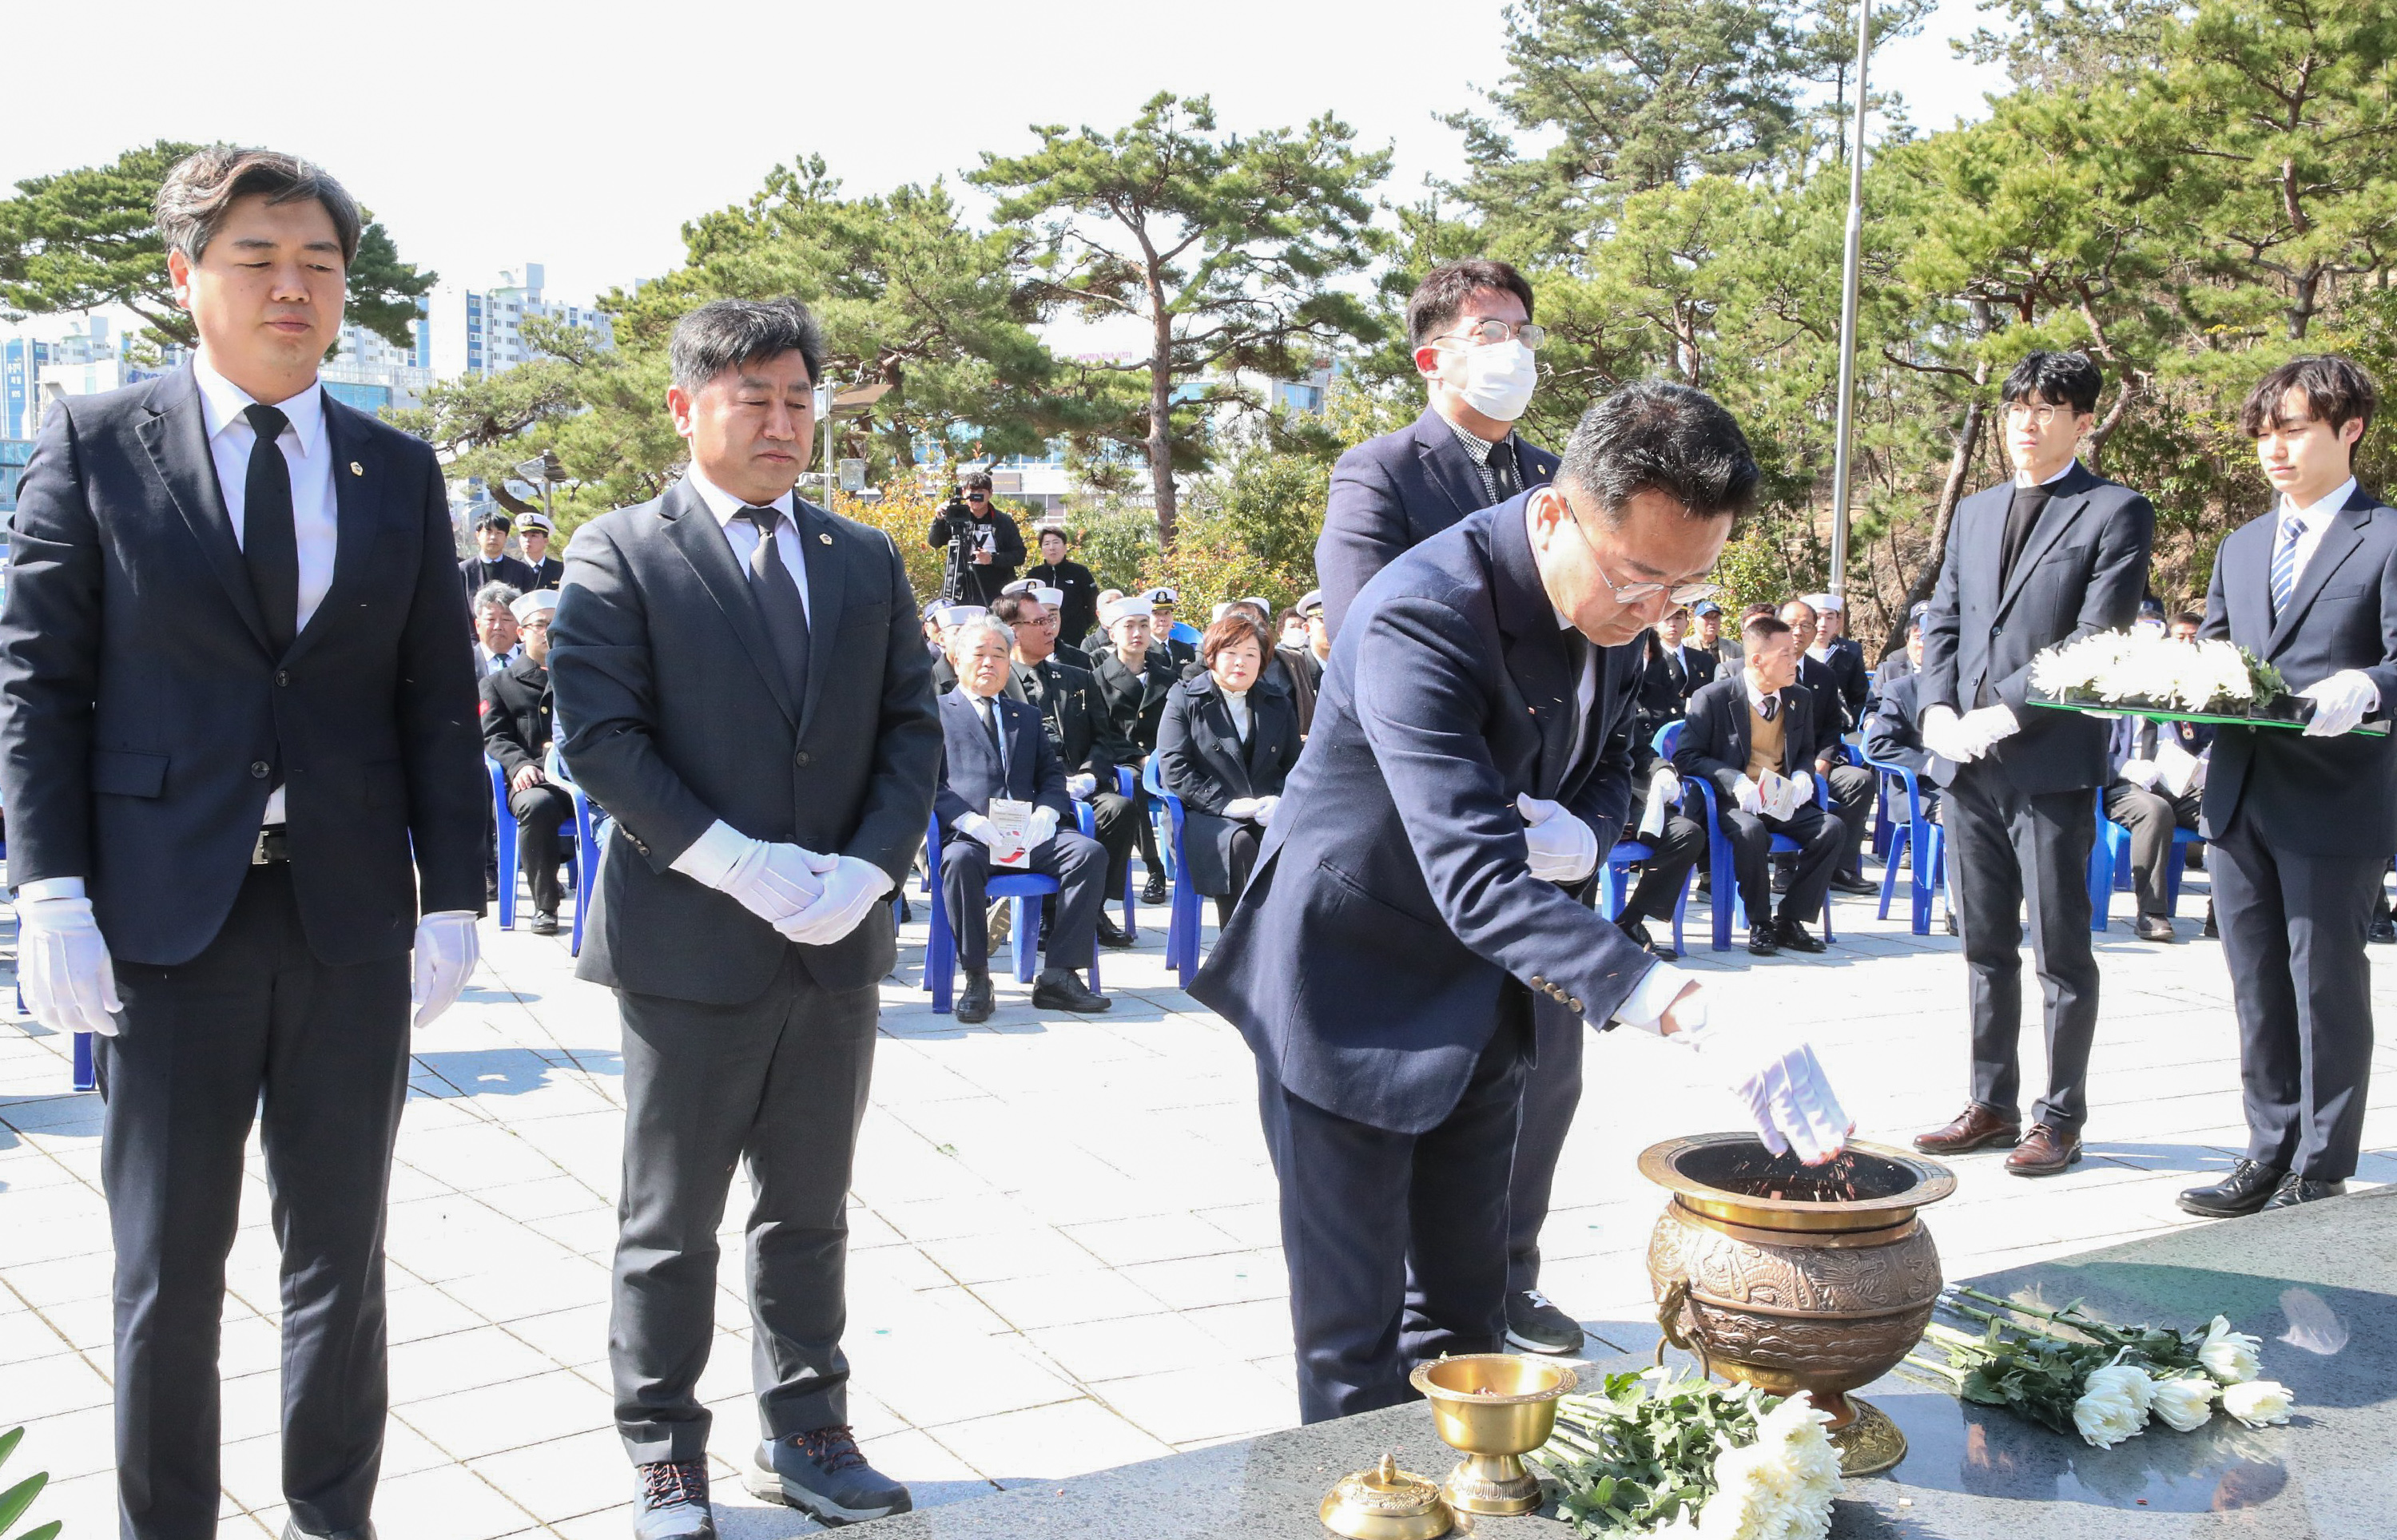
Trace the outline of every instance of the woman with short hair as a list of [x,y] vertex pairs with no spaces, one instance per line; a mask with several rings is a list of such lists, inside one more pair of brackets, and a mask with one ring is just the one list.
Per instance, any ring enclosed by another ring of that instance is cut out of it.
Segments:
[[1253,868],[1265,828],[1269,824],[1289,772],[1300,756],[1301,736],[1296,708],[1287,690],[1262,676],[1271,647],[1261,625],[1239,605],[1211,625],[1198,644],[1201,670],[1172,687],[1157,738],[1160,784],[1183,801],[1185,814],[1185,851],[1198,892],[1216,897],[1219,925],[1226,923]]

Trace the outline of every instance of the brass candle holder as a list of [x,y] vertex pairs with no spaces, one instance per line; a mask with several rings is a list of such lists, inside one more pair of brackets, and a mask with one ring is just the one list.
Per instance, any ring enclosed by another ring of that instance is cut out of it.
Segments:
[[1377,1467],[1344,1477],[1319,1504],[1319,1516],[1326,1527],[1349,1540],[1437,1540],[1453,1528],[1453,1517],[1437,1484],[1424,1477],[1399,1469],[1394,1454],[1386,1454]]
[[1416,1366],[1410,1382],[1431,1403],[1440,1438],[1465,1455],[1442,1483],[1448,1502],[1456,1509],[1475,1514],[1513,1515],[1533,1511],[1542,1501],[1538,1478],[1525,1467],[1521,1456],[1547,1443],[1555,1427],[1558,1399],[1574,1389],[1578,1379],[1571,1369],[1556,1363],[1506,1354],[1475,1354],[1442,1359]]

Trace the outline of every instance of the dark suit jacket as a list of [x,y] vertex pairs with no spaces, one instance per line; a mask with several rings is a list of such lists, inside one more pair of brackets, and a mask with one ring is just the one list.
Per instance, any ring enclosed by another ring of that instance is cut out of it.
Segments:
[[1636,644],[1643,659],[1639,688],[1639,710],[1644,731],[1652,735],[1656,727],[1681,717],[1688,697],[1706,681],[1694,679],[1690,666],[1690,655],[1680,647],[1666,649],[1652,632]]
[[[1682,777],[1704,777],[1716,787],[1719,814],[1726,815],[1737,807],[1736,782],[1746,775],[1751,742],[1747,681],[1743,670],[1719,679],[1692,697],[1674,754],[1676,775]],[[1784,732],[1783,774],[1813,773],[1814,761],[1828,741],[1836,742],[1818,724],[1819,709],[1811,691],[1794,684],[1778,692]]]
[[[2149,723],[2144,718],[2125,715],[2114,721],[2108,744],[2109,777],[2119,775],[2122,765],[2137,756],[2139,731]],[[2175,741],[2192,756],[2203,755],[2214,741],[2215,730],[2213,724],[2185,722],[2155,722],[2159,742]]]
[[2078,463],[2059,481],[2002,586],[2003,530],[2014,492],[2010,482],[1983,490],[1959,503],[1924,628],[1924,652],[1917,708],[1946,705],[1961,713],[1992,702],[2009,706],[2022,726],[1985,757],[2025,792],[2038,794],[2096,787],[2107,779],[2105,724],[2097,718],[2027,706],[2031,661],[2040,651],[2092,633],[2128,626],[2136,617],[2146,585],[2155,514],[2146,497],[2097,476]]
[[1033,706],[1039,713],[1066,774],[1089,774],[1096,777],[1101,790],[1114,791],[1114,772],[1118,763],[1136,766],[1139,753],[1119,732],[1092,673],[1060,663],[1052,657],[1036,665],[1012,665],[1008,694]]
[[[2294,691],[2344,670],[2364,670],[2380,688],[2379,718],[2397,712],[2397,511],[2360,486],[2327,527],[2277,622],[2270,606],[2270,564],[2278,519],[2268,514],[2233,531],[2217,551],[2201,637],[2231,639],[2278,668]],[[2223,726],[2216,735],[2203,805],[2203,827],[2214,838],[2243,809],[2268,843],[2308,856],[2353,855],[2377,861],[2397,853],[2397,737],[2352,734],[2312,739],[2289,729]]]
[[1279,666],[1281,679],[1287,685],[1298,715],[1302,738],[1310,732],[1322,673],[1322,663],[1315,657],[1311,647],[1277,647],[1274,656]]
[[[791,944],[737,901],[668,868],[716,819],[749,837],[860,857],[904,882],[923,838],[938,768],[941,735],[916,606],[900,554],[886,535],[796,500],[797,537],[806,554],[812,645],[804,699],[793,699],[729,539],[695,489],[679,483],[657,500],[609,512],[578,530],[553,628],[550,659],[563,755],[573,779],[614,817],[578,976],[639,993],[725,1005],[754,1000],[770,986]],[[863,988],[887,974],[895,958],[891,915],[877,905],[852,934],[830,947],[798,949],[803,966],[826,989]]]
[[1313,733],[1265,837],[1249,890],[1190,990],[1240,1029],[1265,1070],[1296,1096],[1346,1118],[1401,1133],[1424,1133],[1449,1116],[1502,1021],[1530,1019],[1531,991],[1603,1023],[1653,964],[1621,932],[1559,885],[1532,876],[1518,793],[1561,801],[1608,846],[1632,806],[1627,725],[1633,714],[1638,657],[1630,647],[1604,649],[1581,755],[1573,757],[1574,690],[1565,643],[1530,553],[1521,496],[1467,518],[1392,562],[1369,585],[1331,654]]
[[1825,664],[1836,684],[1844,724],[1849,730],[1860,726],[1865,717],[1870,692],[1870,671],[1867,666],[1861,645],[1853,639],[1843,638],[1828,649]]
[[1920,777],[1929,776],[1934,759],[1922,744],[1917,702],[1920,675],[1910,670],[1889,681],[1882,688],[1874,714],[1868,719],[1863,740],[1865,752],[1873,761],[1907,766]]
[[1228,708],[1212,672],[1203,671],[1174,685],[1168,697],[1158,742],[1158,782],[1185,803],[1185,845],[1198,892],[1221,896],[1231,890],[1231,837],[1242,824],[1223,816],[1224,808],[1233,800],[1281,795],[1290,771],[1300,756],[1302,741],[1294,702],[1278,684],[1261,677],[1248,694],[1252,730],[1245,747],[1239,738]]
[[968,812],[986,815],[991,799],[1002,795],[1049,807],[1058,815],[1061,829],[1073,829],[1075,819],[1065,784],[1066,772],[1048,737],[1038,709],[1003,695],[995,697],[1008,748],[1008,764],[1003,772],[976,710],[965,692],[959,689],[939,698],[939,715],[943,739],[940,779],[934,803],[944,842],[956,838],[955,820]]
[[54,404],[21,480],[0,632],[0,800],[7,806],[10,883],[82,876],[113,955],[120,962],[167,966],[191,961],[215,937],[244,883],[265,803],[278,774],[284,780],[293,881],[311,949],[336,966],[405,955],[419,909],[480,910],[481,843],[489,792],[479,761],[475,687],[442,472],[428,446],[328,397],[323,407],[335,474],[338,534],[332,588],[286,654],[274,656],[217,482],[196,384],[188,368],[119,391]]
[[563,580],[564,564],[560,558],[551,555],[545,555],[536,568],[536,591],[556,590]]
[[[1347,449],[1335,465],[1329,490],[1325,518],[1316,547],[1316,571],[1324,597],[1326,621],[1334,639],[1362,587],[1399,554],[1460,521],[1487,503],[1479,471],[1445,419],[1428,407],[1413,425]],[[1558,458],[1517,436],[1514,440],[1526,489],[1553,480]]]
[[554,704],[549,671],[545,666],[522,656],[507,670],[485,676],[481,683],[483,751],[512,778],[526,764],[542,767],[553,739]]
[[1807,691],[1811,700],[1813,723],[1819,737],[1827,741],[1816,745],[1818,754],[1828,746],[1837,749],[1840,737],[1849,726],[1841,685],[1832,668],[1826,663],[1801,653],[1799,661],[1798,685]]
[[535,568],[518,558],[503,554],[498,561],[487,564],[479,555],[471,556],[457,564],[467,600],[471,604],[473,595],[489,582],[502,582],[516,589],[520,594],[539,591],[542,586],[541,575]]
[[1145,657],[1145,669],[1137,675],[1111,650],[1096,656],[1093,674],[1118,732],[1143,752],[1154,750],[1167,696],[1176,682],[1171,664],[1152,648]]

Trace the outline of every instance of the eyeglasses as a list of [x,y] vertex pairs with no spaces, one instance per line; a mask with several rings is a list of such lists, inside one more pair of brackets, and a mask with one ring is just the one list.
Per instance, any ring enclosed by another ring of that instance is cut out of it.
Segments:
[[1511,339],[1521,341],[1528,350],[1538,351],[1547,334],[1547,329],[1532,323],[1514,324],[1496,319],[1480,319],[1449,335],[1480,346],[1496,345]]
[[1616,585],[1600,564],[1596,548],[1581,524],[1581,518],[1569,495],[1560,487],[1556,489],[1567,505],[1568,520],[1592,556],[1594,569],[1616,604],[1627,607],[1647,602],[1662,592],[1677,606],[1689,606],[1721,592],[1720,584],[1693,583],[1671,586],[1651,581]]
[[2049,405],[2034,406],[2020,403],[2012,403],[2005,405],[2004,416],[2009,424],[2029,422],[2042,429],[2049,426],[2060,416],[2069,418],[2079,415],[2072,407]]

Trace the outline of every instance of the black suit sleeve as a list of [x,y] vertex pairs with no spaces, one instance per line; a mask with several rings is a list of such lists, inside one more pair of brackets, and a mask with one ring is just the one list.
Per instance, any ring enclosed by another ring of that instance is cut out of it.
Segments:
[[1315,549],[1316,572],[1322,590],[1327,629],[1335,639],[1359,590],[1407,548],[1405,513],[1386,470],[1373,458],[1352,451],[1338,461],[1331,481],[1324,521]]
[[1720,741],[1720,692],[1694,701],[1673,755],[1677,775],[1683,778],[1704,776],[1733,806],[1736,806],[1736,784],[1745,775],[1745,764],[1734,764],[1722,756],[1735,752],[1735,743]]
[[515,714],[506,703],[500,684],[501,675],[486,675],[480,682],[482,739],[485,756],[498,763],[510,780],[528,764],[538,766],[539,763],[523,738]]
[[83,482],[72,405],[61,404],[51,410],[22,476],[14,517],[5,609],[0,609],[0,689],[7,700],[0,717],[0,784],[8,820],[10,885],[60,877],[87,878],[93,873],[90,749],[100,644],[102,563],[99,534]]
[[1921,775],[1926,772],[1929,757],[1921,745],[1912,718],[1896,694],[1884,693],[1875,712],[1867,722],[1863,749],[1868,758],[1881,763],[1903,765]]
[[471,626],[453,572],[453,538],[443,475],[429,446],[403,438],[398,451],[419,458],[425,490],[421,517],[422,548],[415,591],[401,634],[395,703],[403,767],[409,786],[409,830],[424,912],[483,911],[485,902],[481,873],[487,785],[483,774]]
[[[2103,526],[2074,629],[2049,645],[2062,646],[2096,632],[2119,629],[2135,621],[2147,586],[2154,523],[2153,507],[2144,496],[2130,492],[2108,514]],[[2018,715],[2027,710],[2032,663],[2028,661],[2011,673],[1989,682],[1990,694]]]

